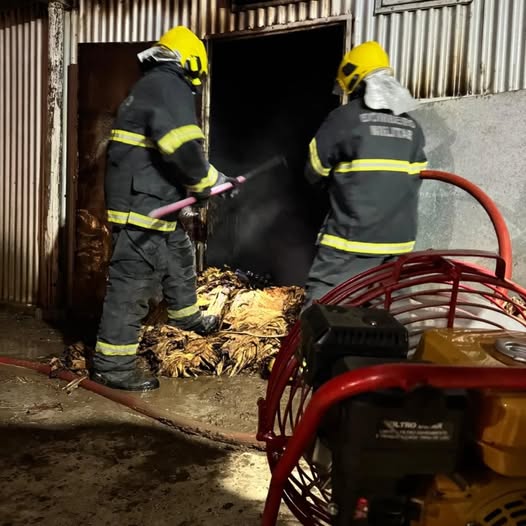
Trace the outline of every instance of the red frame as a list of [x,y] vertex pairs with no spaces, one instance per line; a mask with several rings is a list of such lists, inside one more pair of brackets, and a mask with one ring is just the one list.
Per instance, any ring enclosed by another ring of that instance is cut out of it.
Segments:
[[409,391],[424,384],[440,388],[491,389],[526,391],[526,371],[522,368],[504,368],[460,367],[407,364],[400,365],[380,365],[346,373],[328,382],[314,393],[286,448],[274,468],[262,518],[262,526],[274,526],[277,520],[283,491],[287,481],[313,436],[325,412],[333,405],[345,399],[370,391],[397,387]]
[[[275,526],[286,485],[327,409],[332,405],[350,397],[373,390],[398,387],[408,391],[422,385],[431,385],[439,388],[494,389],[526,391],[526,371],[522,368],[504,368],[460,367],[413,364],[382,365],[349,372],[331,380],[314,393],[294,428],[292,437],[276,436],[274,427],[282,396],[291,380],[297,383],[298,364],[293,354],[301,339],[298,322],[289,333],[276,360],[268,387],[266,400],[259,400],[259,425],[257,439],[265,442],[272,476],[262,519],[262,526]],[[406,286],[410,278],[412,284],[443,283],[451,287],[450,308],[446,325],[451,328],[457,318],[457,306],[472,304],[458,302],[458,296],[467,293],[480,294],[489,304],[488,310],[503,312],[503,303],[508,301],[509,290],[526,299],[526,290],[509,281],[512,267],[511,239],[505,222],[494,202],[478,187],[458,175],[439,171],[426,171],[421,174],[422,179],[440,180],[462,188],[475,198],[486,211],[495,228],[500,255],[475,251],[416,252],[402,257],[394,263],[383,265],[353,278],[329,292],[321,301],[330,304],[361,305],[379,296],[379,290],[383,290],[386,309],[391,305],[393,292]],[[308,515],[308,508],[287,497],[287,503],[304,524],[314,526],[320,523]],[[495,271],[457,260],[464,257],[491,258],[495,263]],[[471,284],[485,286],[485,292],[480,292]],[[526,321],[526,309],[518,308]],[[435,272],[437,277],[429,278]]]

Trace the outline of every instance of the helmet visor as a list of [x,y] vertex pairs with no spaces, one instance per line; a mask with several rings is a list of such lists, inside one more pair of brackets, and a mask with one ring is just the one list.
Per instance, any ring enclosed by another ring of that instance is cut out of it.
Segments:
[[178,54],[164,46],[160,45],[157,45],[140,52],[137,56],[140,62],[143,63],[149,61],[161,62],[168,61],[175,61],[180,63],[180,58]]

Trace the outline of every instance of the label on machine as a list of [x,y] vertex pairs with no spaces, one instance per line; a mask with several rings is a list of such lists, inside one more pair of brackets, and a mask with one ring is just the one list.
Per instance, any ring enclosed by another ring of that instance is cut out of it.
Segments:
[[405,442],[445,442],[452,441],[454,436],[454,423],[445,421],[429,424],[425,424],[412,420],[404,420],[382,419],[379,423],[376,434],[376,439],[383,440],[395,440]]

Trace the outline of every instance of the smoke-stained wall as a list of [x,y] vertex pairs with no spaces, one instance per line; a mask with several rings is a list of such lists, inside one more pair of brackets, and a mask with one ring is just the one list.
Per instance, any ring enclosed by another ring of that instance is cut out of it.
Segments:
[[[455,172],[481,187],[496,203],[505,218],[512,238],[514,257],[513,279],[526,286],[526,118],[526,89],[497,95],[470,97],[422,104],[421,108],[415,112],[415,116],[421,123],[426,134],[427,142],[426,150],[430,163],[430,168]],[[435,248],[488,250],[496,253],[497,247],[494,229],[482,208],[467,193],[443,183],[427,181],[423,183],[420,207],[420,231],[416,249]]]

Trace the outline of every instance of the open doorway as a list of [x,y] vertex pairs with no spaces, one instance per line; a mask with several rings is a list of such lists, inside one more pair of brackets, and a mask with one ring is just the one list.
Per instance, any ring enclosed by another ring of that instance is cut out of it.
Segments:
[[[228,265],[258,272],[269,272],[278,284],[302,284],[311,261],[316,234],[327,207],[324,196],[314,193],[303,180],[303,169],[307,154],[308,143],[327,113],[340,102],[331,94],[336,69],[343,50],[344,25],[333,25],[320,28],[245,39],[219,39],[211,43],[212,56],[210,141],[212,161],[225,173],[235,175],[252,168],[275,153],[285,153],[289,167],[261,177],[241,188],[241,195],[230,202],[213,199],[224,210],[212,215],[207,258],[209,265]],[[105,290],[106,266],[111,248],[104,201],[104,178],[107,140],[118,107],[140,75],[136,55],[152,43],[145,42],[133,44],[83,44],[79,45],[78,138],[78,175],[75,199],[76,225],[73,286],[71,312],[76,317],[98,319]]]
[[345,26],[341,23],[298,31],[247,38],[218,39],[211,42],[210,159],[217,168],[229,175],[241,175],[276,154],[284,154],[289,165],[258,176],[240,188],[239,196],[211,211],[207,261],[209,265],[223,265],[270,274],[275,283],[281,285],[303,285],[313,257],[316,235],[327,210],[327,197],[309,187],[303,176],[309,143],[326,115],[339,104],[339,99],[332,94],[336,70],[343,53]]

